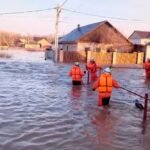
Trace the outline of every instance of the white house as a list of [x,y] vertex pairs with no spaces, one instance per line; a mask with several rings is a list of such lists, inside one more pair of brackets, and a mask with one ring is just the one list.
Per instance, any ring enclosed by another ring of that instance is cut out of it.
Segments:
[[140,45],[145,47],[145,59],[150,58],[150,31],[134,31],[129,37],[128,39],[135,45]]
[[141,45],[145,45],[150,42],[150,31],[134,31],[129,37],[128,39],[134,44]]

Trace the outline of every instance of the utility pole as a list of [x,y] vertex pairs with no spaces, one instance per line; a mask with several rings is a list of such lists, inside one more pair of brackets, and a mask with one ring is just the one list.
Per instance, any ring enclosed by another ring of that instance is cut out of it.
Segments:
[[61,6],[60,8],[59,3],[56,8],[56,17],[55,30],[55,62],[59,61],[58,60],[58,33],[59,23],[59,19],[61,11]]

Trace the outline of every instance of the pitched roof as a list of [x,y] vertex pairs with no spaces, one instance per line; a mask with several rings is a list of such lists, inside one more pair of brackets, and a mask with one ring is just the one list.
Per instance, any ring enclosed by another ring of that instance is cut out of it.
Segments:
[[78,27],[66,35],[61,38],[60,37],[59,43],[67,43],[65,42],[69,43],[73,43],[80,39],[80,38],[89,32],[90,32],[99,26],[107,22],[108,21],[103,21],[101,22],[95,23],[87,25],[80,27],[78,24]]
[[49,40],[43,39],[40,40],[36,43],[46,45],[50,45],[50,42],[47,41]]
[[138,38],[150,38],[150,31],[135,31],[129,36],[129,40],[133,35],[138,35]]
[[27,44],[27,39],[25,39],[21,38],[20,40],[19,38],[19,41],[25,44],[26,42]]
[[0,46],[8,46],[8,42],[4,40],[1,40],[0,42]]
[[34,42],[35,41],[38,41],[42,39],[42,37],[35,36],[36,37],[33,37]]

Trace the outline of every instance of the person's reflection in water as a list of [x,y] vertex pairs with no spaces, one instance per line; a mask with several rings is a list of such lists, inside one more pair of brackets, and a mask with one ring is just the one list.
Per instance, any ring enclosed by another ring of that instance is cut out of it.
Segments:
[[82,94],[82,86],[72,86],[71,93],[72,98],[75,99],[79,100]]
[[96,140],[97,142],[105,145],[106,144],[111,145],[112,143],[112,139],[114,139],[113,134],[114,136],[115,129],[115,125],[117,121],[117,119],[111,112],[110,108],[109,107],[105,107],[101,109],[98,109],[98,111],[96,111],[92,118],[92,124],[94,124],[96,128]]
[[71,103],[70,102],[70,107],[71,107],[74,114],[75,114],[78,113],[76,114],[82,113],[83,109],[82,111],[82,101],[83,103],[82,98],[83,100],[82,95],[82,86],[72,86],[70,93]]

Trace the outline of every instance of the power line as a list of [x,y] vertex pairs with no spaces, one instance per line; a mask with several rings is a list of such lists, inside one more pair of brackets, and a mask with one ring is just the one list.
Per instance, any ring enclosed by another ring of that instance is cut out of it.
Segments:
[[56,8],[46,8],[48,9],[44,9],[32,10],[26,11],[14,12],[10,12],[0,13],[0,15],[11,15],[18,14],[31,13],[37,12],[48,11]]
[[124,18],[114,17],[102,16],[94,14],[84,12],[80,12],[75,10],[65,9],[67,8],[62,8],[63,10],[74,13],[85,15],[90,16],[103,18],[107,18],[117,20],[131,21],[143,21],[145,20],[134,19],[130,19]]
[[65,0],[61,5],[60,7],[63,7],[68,0]]
[[[79,14],[90,16],[103,18],[107,19],[106,18],[117,20],[132,21],[143,21],[145,20],[133,19],[122,18],[116,17],[111,17],[98,15],[85,12],[75,11],[77,10],[72,10],[65,8],[61,8],[65,11],[66,11]],[[41,9],[35,10],[24,11],[16,12],[8,12],[0,13],[0,16],[5,15],[11,15],[18,14],[33,13],[37,12],[48,11],[54,9],[56,9],[56,7],[54,7],[52,8]],[[65,0],[61,5],[61,7],[65,4],[68,0]]]

